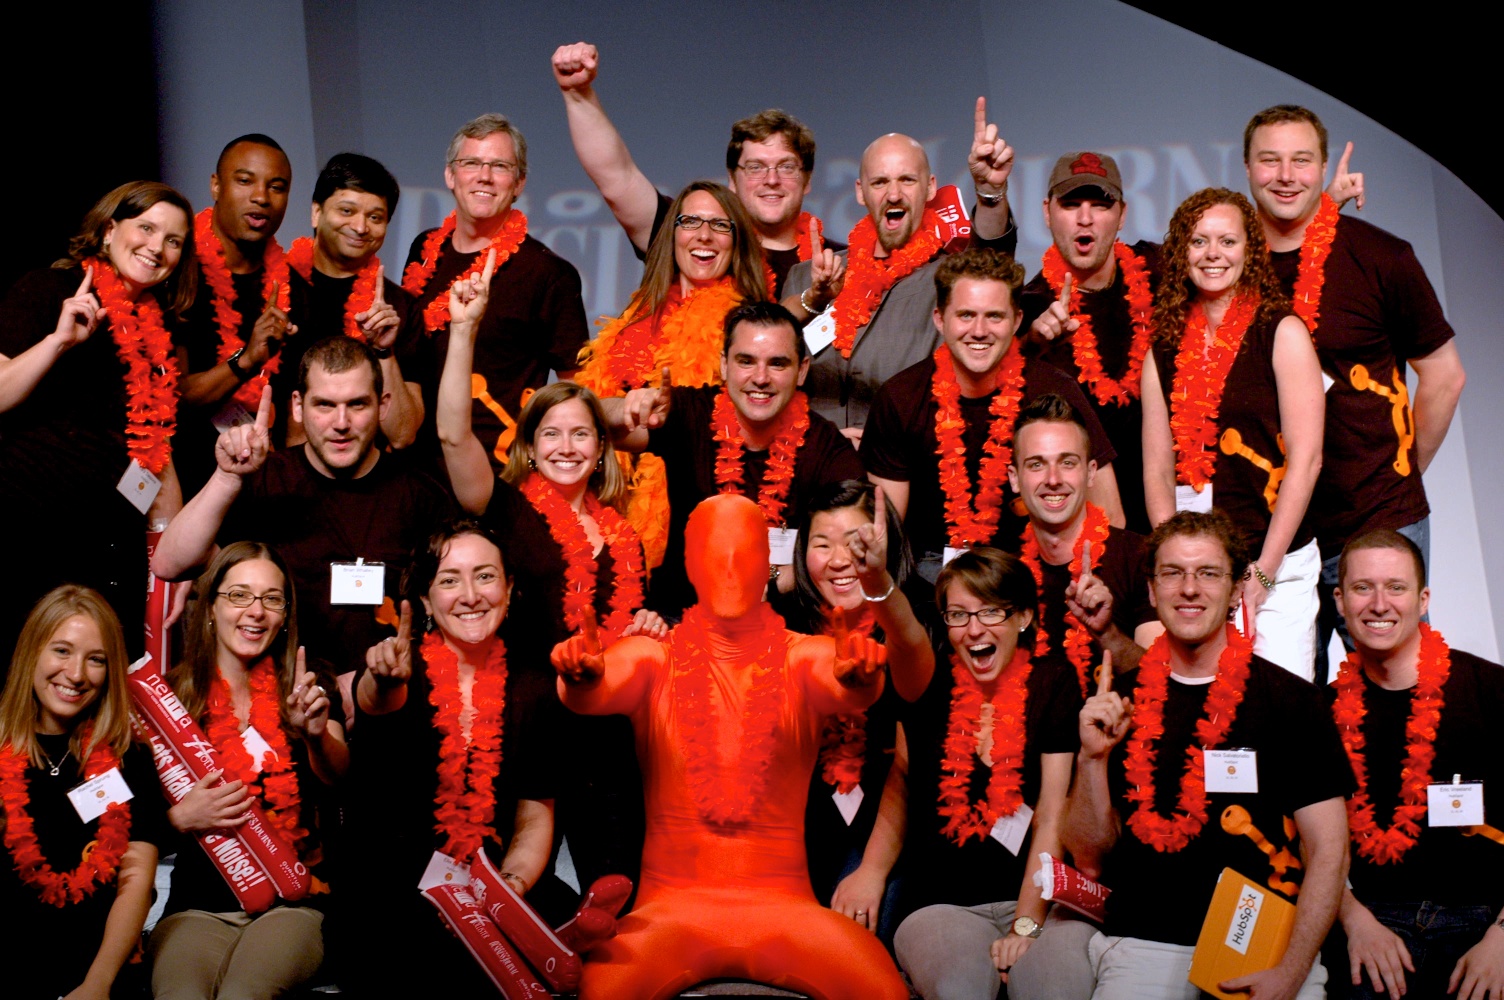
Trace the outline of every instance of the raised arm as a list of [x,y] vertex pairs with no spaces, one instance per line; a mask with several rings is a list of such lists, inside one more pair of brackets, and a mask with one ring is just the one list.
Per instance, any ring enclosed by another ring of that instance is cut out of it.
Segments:
[[1169,412],[1163,395],[1162,384],[1152,352],[1145,360],[1142,372],[1142,418],[1143,486],[1150,525],[1157,525],[1175,514],[1175,493],[1176,479],[1174,445],[1169,423]]
[[63,353],[88,339],[106,313],[91,294],[92,270],[85,268],[83,278],[77,291],[63,302],[55,330],[15,357],[0,356],[0,413],[8,411],[25,401]]
[[667,663],[666,648],[659,642],[641,635],[620,640],[603,650],[593,609],[586,608],[584,627],[580,633],[556,645],[551,655],[551,661],[559,675],[558,692],[564,706],[578,714],[591,715],[631,714],[644,702],[656,671]]
[[860,526],[855,537],[848,542],[863,594],[872,605],[886,640],[890,675],[896,692],[906,701],[915,702],[928,687],[934,672],[934,653],[929,637],[915,614],[905,594],[898,589],[887,568],[889,545],[887,529],[886,498],[883,488],[879,486],[875,490],[873,523]]
[[552,56],[554,76],[563,96],[572,143],[580,163],[634,246],[646,253],[658,204],[658,192],[635,163],[624,141],[607,115],[592,86],[599,69],[599,55],[595,45],[580,42],[559,47]]
[[1014,151],[1000,135],[997,125],[987,122],[986,97],[978,97],[974,111],[974,138],[968,157],[968,164],[978,197],[973,225],[974,236],[983,240],[996,240],[1007,232],[1010,220],[1007,187],[1014,160]]
[[436,401],[435,421],[446,469],[457,499],[466,511],[477,515],[485,510],[494,490],[495,479],[486,450],[472,430],[472,386],[475,339],[479,324],[487,306],[491,280],[494,274],[495,249],[489,252],[483,272],[465,281],[456,281],[449,292],[450,334]]
[[1100,877],[1103,860],[1115,844],[1121,832],[1121,821],[1112,803],[1108,777],[1108,764],[1112,748],[1124,738],[1129,727],[1131,704],[1112,690],[1112,661],[1110,653],[1106,653],[1101,666],[1097,693],[1085,703],[1080,714],[1079,728],[1081,747],[1077,755],[1075,778],[1068,797],[1061,826],[1061,843],[1071,854],[1077,868],[1090,877]]

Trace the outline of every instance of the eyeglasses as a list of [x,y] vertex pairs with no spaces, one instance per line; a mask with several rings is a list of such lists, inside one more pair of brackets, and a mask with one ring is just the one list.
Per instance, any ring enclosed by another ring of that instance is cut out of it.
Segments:
[[759,180],[765,177],[770,171],[775,173],[781,178],[788,179],[798,176],[802,171],[802,164],[789,159],[771,166],[756,161],[745,164],[741,164],[736,167],[753,180]]
[[1229,571],[1208,567],[1203,567],[1190,571],[1177,567],[1170,567],[1154,571],[1154,576],[1161,586],[1170,587],[1180,585],[1188,573],[1192,573],[1198,582],[1205,585],[1213,585],[1232,575]]
[[690,232],[700,229],[702,225],[708,224],[713,232],[719,234],[729,234],[735,231],[735,223],[729,219],[721,218],[714,218],[706,219],[698,216],[680,214],[675,219],[675,226]]
[[946,626],[950,628],[957,628],[966,627],[973,616],[984,626],[996,626],[1002,624],[1015,613],[1015,609],[1006,609],[989,607],[970,612],[957,609],[947,609],[942,614],[942,618]]
[[467,173],[479,173],[487,168],[498,174],[514,174],[518,166],[512,162],[496,160],[484,160],[476,158],[461,158],[450,161],[452,165]]
[[273,612],[281,612],[286,610],[289,602],[285,595],[274,593],[259,595],[254,594],[247,590],[233,589],[225,592],[217,592],[216,596],[223,598],[234,607],[241,608],[248,608],[255,602],[259,600],[266,611]]

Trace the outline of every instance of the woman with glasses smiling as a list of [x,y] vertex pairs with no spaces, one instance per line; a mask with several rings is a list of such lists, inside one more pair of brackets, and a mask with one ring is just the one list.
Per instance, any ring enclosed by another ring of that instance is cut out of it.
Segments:
[[[239,827],[255,795],[273,828],[280,831],[310,869],[319,861],[318,810],[324,788],[342,777],[349,761],[341,722],[331,718],[332,677],[309,672],[298,644],[295,594],[284,562],[273,550],[259,543],[241,540],[222,549],[198,581],[186,631],[185,657],[166,678],[222,757],[224,771],[200,780],[167,815],[179,834]],[[166,912],[149,939],[155,997],[279,996],[315,973],[323,960],[323,912],[311,905],[279,905],[254,918],[243,912],[205,852],[183,837]]]

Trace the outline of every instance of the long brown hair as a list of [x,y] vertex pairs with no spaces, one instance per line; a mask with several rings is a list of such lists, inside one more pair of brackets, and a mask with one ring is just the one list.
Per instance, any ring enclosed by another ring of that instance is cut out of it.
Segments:
[[81,265],[90,258],[105,255],[104,237],[111,224],[136,218],[157,204],[165,202],[184,211],[187,223],[187,232],[178,264],[159,289],[152,290],[165,309],[182,319],[196,298],[198,279],[194,235],[194,215],[191,204],[182,194],[166,184],[152,181],[134,181],[121,185],[104,195],[86,214],[76,235],[69,240],[68,256],[53,263],[53,268],[67,268]]
[[658,311],[667,300],[670,290],[679,277],[675,256],[675,220],[682,213],[685,200],[693,193],[703,191],[715,197],[727,217],[734,224],[730,265],[727,272],[744,301],[768,299],[771,291],[767,286],[763,255],[755,234],[753,221],[738,197],[727,186],[708,180],[698,180],[687,185],[671,203],[663,224],[650,245],[646,255],[644,277],[629,306],[629,314],[634,318]]
[[1193,231],[1206,211],[1217,205],[1229,205],[1240,212],[1247,235],[1242,272],[1236,286],[1237,293],[1252,295],[1260,300],[1254,323],[1260,323],[1290,309],[1290,304],[1274,272],[1263,230],[1252,204],[1240,193],[1224,188],[1207,188],[1193,194],[1180,204],[1172,217],[1161,253],[1164,271],[1156,294],[1154,315],[1156,338],[1167,343],[1178,344],[1184,331],[1188,314],[1199,293],[1189,275],[1188,250]]
[[601,445],[600,461],[590,475],[588,487],[601,503],[618,508],[624,504],[626,496],[626,481],[611,440],[610,432],[601,403],[593,391],[572,381],[565,380],[552,383],[535,392],[524,406],[517,420],[517,433],[508,456],[508,463],[501,475],[504,480],[519,486],[532,469],[529,452],[539,427],[549,411],[556,406],[574,399],[580,400],[591,414]]
[[106,682],[97,700],[85,709],[80,722],[91,716],[95,724],[90,745],[83,746],[81,725],[74,725],[69,746],[76,759],[82,763],[97,744],[106,743],[117,755],[125,752],[132,740],[129,700],[126,685],[127,653],[118,615],[97,591],[71,583],[53,589],[34,605],[15,645],[4,690],[0,697],[0,743],[8,743],[13,750],[26,754],[35,766],[42,766],[43,757],[35,735],[41,712],[34,692],[34,676],[40,656],[60,627],[73,616],[84,616],[95,622],[100,631],[106,658]]

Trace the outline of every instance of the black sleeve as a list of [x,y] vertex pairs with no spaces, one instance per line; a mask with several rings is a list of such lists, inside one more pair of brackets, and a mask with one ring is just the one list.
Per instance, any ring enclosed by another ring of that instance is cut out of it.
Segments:
[[[969,243],[969,248],[989,248],[1006,254],[1012,257],[1016,255],[1018,239],[1018,231],[1016,221],[1016,214],[1010,201],[1008,227],[1002,235],[994,239],[984,239],[977,236],[974,226],[972,231]],[[971,216],[975,219],[977,207],[975,203],[971,206]]]
[[881,478],[903,482],[911,481],[911,472],[904,446],[908,437],[896,393],[891,390],[891,385],[885,385],[879,392],[865,424],[860,450],[860,458],[866,471]]
[[1050,658],[1036,665],[1034,669],[1048,672],[1047,684],[1040,691],[1046,698],[1046,710],[1042,718],[1040,746],[1040,753],[1069,753],[1073,755],[1079,750],[1079,717],[1083,702],[1074,668],[1056,658]]
[[581,280],[577,268],[561,258],[556,276],[550,282],[542,304],[540,322],[553,333],[546,354],[549,366],[554,372],[571,371],[579,366],[579,353],[589,339],[589,326],[584,309]]
[[[667,219],[667,213],[672,204],[673,199],[659,190],[657,194],[657,205],[653,222],[650,231],[648,241],[649,248]],[[647,250],[639,248],[632,244],[632,250],[639,261],[644,261]]]
[[1277,744],[1281,757],[1279,794],[1284,814],[1292,816],[1300,808],[1333,798],[1346,798],[1352,794],[1356,786],[1350,762],[1342,743],[1332,715],[1321,692],[1311,684],[1301,681],[1297,684],[1287,684],[1293,690],[1280,694],[1278,702],[1283,720],[1281,726],[1289,736]]
[[157,846],[160,854],[164,855],[175,849],[179,837],[171,828],[166,819],[167,804],[153,763],[149,744],[133,743],[121,759],[121,773],[133,795],[130,802],[131,818],[129,840],[146,842]]

